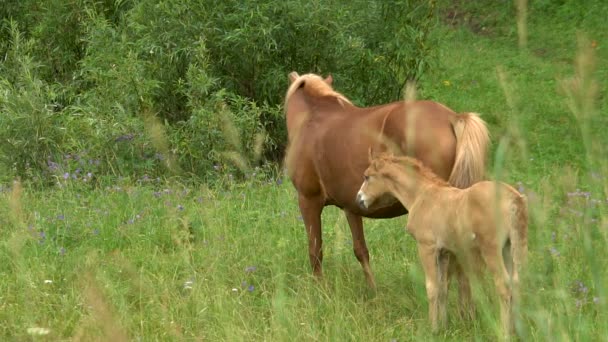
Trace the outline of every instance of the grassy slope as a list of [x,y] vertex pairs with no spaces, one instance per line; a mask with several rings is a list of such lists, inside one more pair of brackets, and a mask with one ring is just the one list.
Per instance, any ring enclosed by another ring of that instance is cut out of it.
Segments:
[[[366,233],[379,288],[376,294],[368,292],[360,267],[353,255],[346,221],[336,208],[327,208],[324,217],[325,282],[317,284],[310,279],[305,236],[291,185],[255,181],[242,185],[230,185],[227,190],[183,189],[175,185],[128,186],[94,190],[75,185],[43,193],[26,191],[20,201],[24,212],[20,215],[17,205],[9,206],[12,192],[4,191],[0,198],[0,256],[5,261],[0,267],[0,334],[3,340],[25,339],[27,328],[37,326],[51,328],[50,340],[74,337],[83,340],[109,334],[117,341],[122,334],[147,340],[217,339],[230,340],[396,340],[429,339],[423,280],[412,240],[403,231],[404,218],[389,220],[366,220]],[[575,42],[574,31],[552,22],[535,23],[532,18],[529,54],[516,50],[516,38],[510,27],[500,23],[489,35],[479,35],[465,29],[445,30],[441,55],[443,67],[423,83],[423,96],[436,99],[459,111],[478,111],[490,122],[495,142],[508,133],[507,122],[516,121],[530,153],[524,157],[515,149],[506,159],[507,180],[522,181],[531,199],[534,218],[530,231],[530,273],[526,280],[523,334],[531,339],[595,339],[608,334],[605,291],[601,289],[608,263],[604,249],[606,241],[606,194],[596,187],[591,199],[565,193],[592,186],[574,172],[584,163],[579,131],[558,90],[556,79],[572,74]],[[435,337],[440,340],[493,339],[494,313],[482,308],[476,323],[463,323],[453,319],[447,332]],[[496,65],[502,65],[511,83],[516,106],[509,106],[496,76]],[[598,79],[607,74],[606,49],[601,46]],[[453,294],[449,314],[456,314]],[[491,20],[494,9],[489,8],[485,20]],[[156,194],[154,189],[172,189]],[[608,107],[604,96],[601,109]]]

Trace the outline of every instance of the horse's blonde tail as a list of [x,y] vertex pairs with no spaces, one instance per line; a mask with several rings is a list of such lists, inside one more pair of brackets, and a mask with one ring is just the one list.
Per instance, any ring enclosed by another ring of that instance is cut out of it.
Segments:
[[448,181],[452,185],[459,188],[466,188],[483,179],[485,175],[485,170],[486,156],[490,140],[488,130],[484,121],[475,113],[459,114],[452,123],[457,140],[455,161]]

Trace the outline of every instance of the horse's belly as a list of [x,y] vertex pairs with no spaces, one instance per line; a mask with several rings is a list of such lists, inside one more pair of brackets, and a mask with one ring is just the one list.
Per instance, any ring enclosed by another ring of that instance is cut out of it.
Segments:
[[353,205],[345,206],[333,201],[329,200],[326,203],[326,205],[333,205],[339,207],[340,209],[347,210],[352,213],[363,217],[370,218],[380,219],[385,218],[385,219],[392,218],[404,215],[408,213],[407,209],[406,209],[398,202],[388,207],[381,208],[369,210],[364,210],[357,206]]

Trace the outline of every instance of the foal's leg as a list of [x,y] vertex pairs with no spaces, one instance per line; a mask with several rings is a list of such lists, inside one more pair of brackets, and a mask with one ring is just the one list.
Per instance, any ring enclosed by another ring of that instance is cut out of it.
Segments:
[[512,294],[509,276],[502,258],[502,250],[497,247],[496,244],[489,244],[481,248],[481,252],[483,259],[494,278],[495,286],[500,297],[500,308],[503,333],[507,338],[513,330],[513,326],[511,316],[511,304]]
[[472,300],[471,288],[470,287],[469,278],[467,274],[461,265],[459,260],[453,254],[451,261],[450,259],[449,268],[450,278],[456,276],[458,281],[459,307],[459,314],[462,319],[468,319],[473,320],[475,317],[475,309],[474,304]]
[[510,278],[513,279],[514,270],[512,253],[511,252],[511,245],[510,240],[506,242],[502,249],[502,255],[505,266]]
[[318,277],[322,277],[322,261],[323,257],[322,248],[321,219],[321,215],[323,208],[323,203],[321,199],[317,198],[311,198],[300,195],[299,198],[299,206],[306,229],[308,237],[309,253],[310,264],[311,264],[313,270],[313,274]]
[[368,284],[370,288],[375,289],[376,287],[375,281],[369,262],[369,253],[366,245],[363,228],[362,217],[354,214],[346,210],[344,210],[348,222],[350,227],[352,236],[354,253],[361,264]]
[[437,270],[438,292],[438,318],[440,326],[445,326],[447,323],[447,310],[446,310],[448,294],[448,275],[449,265],[453,262],[452,258],[451,253],[445,250],[437,252]]
[[432,244],[425,245],[418,243],[418,252],[425,274],[425,284],[429,306],[429,319],[430,319],[433,332],[438,331],[438,297],[439,291],[437,262],[438,252],[436,248]]

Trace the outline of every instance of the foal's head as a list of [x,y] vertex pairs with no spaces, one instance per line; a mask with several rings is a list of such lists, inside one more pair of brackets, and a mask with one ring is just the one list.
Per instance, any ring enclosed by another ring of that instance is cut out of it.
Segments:
[[389,192],[393,189],[392,184],[398,183],[402,189],[409,193],[409,196],[415,196],[421,184],[425,183],[429,183],[447,187],[447,183],[437,176],[417,159],[405,156],[401,156],[397,157],[387,153],[383,153],[374,158],[370,149],[370,164],[364,173],[364,181],[357,195],[357,202],[361,208],[366,209],[373,205],[375,206],[383,204],[395,195]]
[[394,197],[390,196],[389,191],[389,182],[390,176],[387,171],[390,167],[392,156],[386,153],[384,153],[374,158],[370,149],[370,156],[369,154],[370,164],[364,173],[364,181],[357,195],[357,202],[361,208],[368,209],[373,206],[376,207],[382,207],[394,203]]

